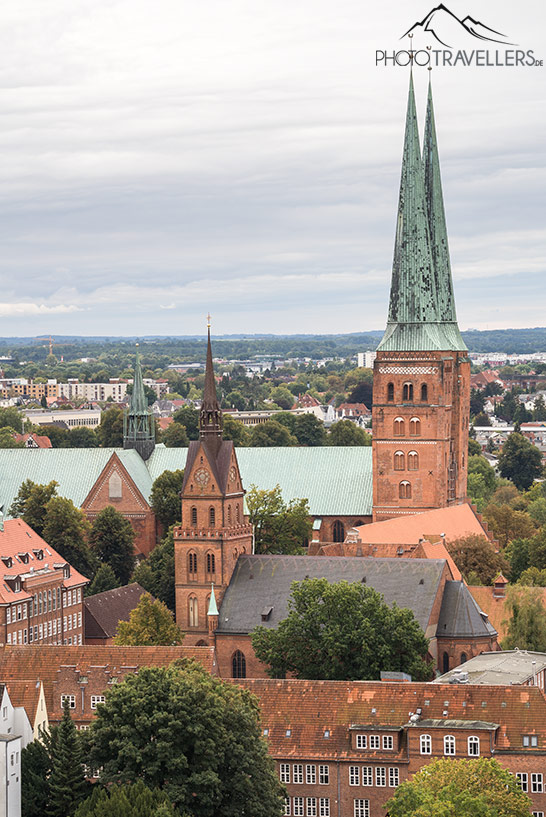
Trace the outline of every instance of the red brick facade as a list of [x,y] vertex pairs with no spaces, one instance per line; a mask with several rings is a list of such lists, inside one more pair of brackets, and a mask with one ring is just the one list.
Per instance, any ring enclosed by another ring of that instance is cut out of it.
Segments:
[[373,476],[374,522],[394,517],[462,503],[466,495],[470,365],[465,352],[379,352],[374,363],[373,447]]

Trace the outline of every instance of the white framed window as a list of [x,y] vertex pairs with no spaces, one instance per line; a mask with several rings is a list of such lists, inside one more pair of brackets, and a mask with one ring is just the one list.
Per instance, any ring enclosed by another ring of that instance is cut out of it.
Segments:
[[21,620],[22,616],[22,612],[21,605],[17,605],[17,620]]
[[48,622],[48,634],[50,638],[52,635],[52,622],[50,619]]
[[34,625],[34,641],[37,641],[38,639],[38,625]]
[[316,765],[306,765],[306,784],[311,785],[316,784]]
[[392,750],[394,742],[393,741],[393,736],[391,735],[383,735],[382,738],[382,746],[383,750]]
[[56,636],[57,632],[57,620],[55,619],[53,619],[53,625],[52,623],[53,631],[53,635]]
[[22,630],[19,630],[18,633],[18,643],[21,644],[23,643],[22,636]]
[[104,703],[105,701],[105,696],[103,695],[92,695],[91,697],[90,706],[92,710],[96,709],[98,704],[100,703]]
[[303,764],[293,764],[293,784],[303,784]]
[[11,608],[9,607],[7,607],[6,612],[6,623],[9,624],[11,623]]
[[306,800],[307,813],[307,817],[317,817],[317,799],[314,797],[307,797]]
[[444,738],[444,755],[449,756],[454,756],[456,753],[456,748],[455,737],[451,735],[445,735]]
[[425,734],[420,736],[420,754],[425,755],[431,755],[431,735]]
[[23,619],[26,619],[27,617],[27,605],[25,604],[24,603],[22,607],[23,613]]
[[289,797],[285,797],[284,800],[284,809],[283,813],[286,817],[290,817],[291,813],[291,798]]
[[43,637],[43,624],[41,623],[38,625],[39,629],[39,635],[40,641]]
[[516,773],[516,780],[519,784],[520,788],[523,792],[528,792],[528,773]]
[[61,697],[61,708],[63,708],[65,700],[68,700],[70,710],[71,709],[75,709],[76,707],[76,700],[75,695],[69,694],[62,694]]
[[294,817],[303,817],[304,813],[304,798],[301,796],[297,796],[293,798],[293,813]]
[[399,787],[399,767],[389,767],[389,787]]
[[543,793],[543,773],[531,773],[531,793]]
[[361,770],[362,774],[362,786],[373,786],[373,768],[370,766],[363,766]]
[[532,813],[532,817],[544,817],[544,812],[542,811],[533,811]]
[[522,738],[523,747],[527,748],[530,747],[536,748],[538,745],[538,735],[523,735]]
[[290,783],[290,764],[285,763],[281,763],[280,766],[279,773],[280,781],[283,783]]
[[480,742],[478,736],[469,736],[468,739],[468,756],[479,756],[480,752]]
[[8,633],[7,636],[7,644],[11,644],[11,633]]
[[378,735],[370,735],[369,738],[369,746],[370,750],[379,750],[380,748],[380,736]]
[[354,799],[354,817],[370,817],[369,804],[369,800],[365,799]]
[[360,775],[358,766],[349,766],[349,786],[356,786],[360,785]]
[[80,611],[78,614],[78,627],[81,627],[82,625],[82,614]]
[[329,765],[319,765],[319,785],[329,785]]
[[363,734],[357,734],[356,739],[356,748],[359,749],[366,749],[367,747],[367,735]]
[[330,817],[330,798],[319,798],[319,817]]
[[26,644],[27,644],[27,629],[25,628],[23,632],[23,643]]
[[386,787],[386,767],[376,767],[375,772],[376,782],[376,786],[381,787]]

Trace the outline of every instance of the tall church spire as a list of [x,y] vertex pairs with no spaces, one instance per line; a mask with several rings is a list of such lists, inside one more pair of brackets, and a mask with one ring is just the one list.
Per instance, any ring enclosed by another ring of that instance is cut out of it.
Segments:
[[133,390],[131,395],[129,408],[124,415],[124,424],[123,445],[124,449],[136,449],[144,461],[149,458],[155,447],[155,431],[144,388],[139,351],[137,346],[133,384]]
[[399,200],[387,328],[378,349],[386,351],[441,350],[465,349],[458,331],[453,332],[453,326],[447,326],[440,300],[438,273],[433,254],[429,222],[435,215],[428,212],[423,163],[421,158],[412,74],[411,74],[407,109]]
[[204,391],[199,420],[200,439],[212,447],[216,453],[222,440],[222,415],[219,403],[217,397],[211,346],[210,329],[210,315],[207,316],[208,322],[207,352]]

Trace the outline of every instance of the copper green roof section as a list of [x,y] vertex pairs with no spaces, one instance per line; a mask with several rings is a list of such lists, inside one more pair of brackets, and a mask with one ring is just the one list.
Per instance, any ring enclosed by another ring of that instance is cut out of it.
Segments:
[[136,449],[145,461],[150,456],[155,445],[155,433],[152,415],[145,394],[139,353],[137,348],[132,392],[128,411],[124,415],[124,431],[123,435],[124,449]]
[[378,347],[381,351],[419,351],[465,349],[455,323],[446,322],[440,312],[437,272],[433,259],[424,178],[424,169],[421,157],[412,75],[410,83],[407,110],[392,277],[388,321],[385,333]]
[[459,334],[457,323],[446,221],[442,189],[440,166],[437,142],[431,82],[429,83],[423,154],[425,193],[432,255],[435,271],[439,316],[440,320],[449,324],[453,342],[458,341],[457,349],[464,350],[466,346]]

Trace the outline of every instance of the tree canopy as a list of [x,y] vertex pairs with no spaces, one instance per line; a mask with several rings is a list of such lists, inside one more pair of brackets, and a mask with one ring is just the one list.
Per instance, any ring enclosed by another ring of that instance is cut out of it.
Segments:
[[297,554],[302,552],[302,547],[311,534],[312,528],[308,503],[307,499],[293,499],[287,505],[283,500],[280,486],[278,484],[273,490],[262,490],[253,485],[248,492],[246,498],[250,522],[254,526],[255,548],[255,553],[274,553]]
[[327,438],[327,444],[335,446],[371,446],[372,442],[372,437],[350,420],[338,420],[331,428]]
[[119,408],[114,406],[103,412],[101,416],[101,422],[96,431],[99,442],[102,447],[120,447],[123,443],[123,411]]
[[97,558],[88,546],[87,542],[90,526],[88,521],[82,511],[75,507],[72,501],[63,497],[53,496],[47,504],[42,536],[71,566],[88,578],[92,578],[99,566]]
[[501,476],[511,480],[519,490],[528,490],[536,479],[542,475],[542,457],[540,451],[520,433],[512,432],[504,444],[502,452],[499,458],[498,465]]
[[157,789],[150,789],[140,780],[135,783],[126,785],[114,784],[107,789],[98,784],[93,785],[93,794],[80,804],[75,813],[75,817],[176,817],[177,813],[169,801],[167,795]]
[[118,626],[118,631],[113,643],[117,645],[133,646],[178,645],[182,643],[183,635],[179,628],[174,621],[172,613],[162,601],[155,599],[148,593],[143,593],[137,606],[131,611],[129,621],[121,621]]
[[515,777],[494,759],[482,758],[457,760],[440,758],[433,761],[400,785],[386,805],[390,817],[486,817],[528,817],[531,806],[531,800],[521,789]]
[[69,817],[74,814],[76,808],[85,795],[87,785],[84,777],[82,749],[76,727],[71,717],[68,700],[64,699],[62,720],[50,737],[49,744],[51,752],[51,773],[47,781],[48,795],[47,816],[52,817]]
[[149,557],[138,565],[133,574],[133,580],[137,582],[156,598],[164,602],[171,611],[175,612],[174,557],[174,545],[173,530],[176,525],[172,525],[161,542],[152,551]]
[[497,552],[490,541],[486,537],[471,534],[448,543],[447,548],[455,563],[467,581],[471,573],[476,574],[479,579],[479,583],[483,585],[491,585],[498,572],[509,572],[510,567],[503,555]]
[[188,812],[194,817],[281,817],[283,804],[282,789],[259,728],[259,710],[257,700],[245,690],[213,677],[194,661],[179,661],[165,668],[141,667],[138,674],[128,674],[124,681],[110,690],[86,736],[90,765],[101,769],[101,784],[130,783],[140,779],[148,787],[163,790],[180,815]]
[[508,620],[502,623],[507,624],[506,636],[501,643],[502,649],[512,649],[516,648],[542,652],[546,652],[546,611],[543,601],[543,590],[539,587],[524,587],[517,584],[507,589],[506,608],[509,614]]
[[185,405],[184,407],[176,411],[173,417],[174,422],[180,424],[184,427],[189,440],[197,440],[199,437],[199,412],[195,409]]
[[171,525],[181,518],[181,500],[180,496],[184,475],[184,469],[180,469],[173,471],[165,470],[156,478],[152,486],[150,503],[153,511],[157,518],[166,529]]
[[135,532],[128,520],[111,505],[108,505],[98,513],[93,522],[89,536],[89,542],[94,552],[102,562],[109,564],[121,585],[127,584],[133,571],[135,562],[134,551]]
[[250,434],[250,446],[255,447],[294,446],[298,444],[298,440],[285,426],[274,419],[271,419],[264,423],[254,426]]
[[102,563],[98,569],[90,585],[87,586],[85,590],[85,596],[91,596],[114,589],[121,585],[110,565],[106,563]]
[[22,483],[16,496],[9,510],[9,514],[13,517],[20,517],[40,536],[42,536],[46,515],[46,508],[48,503],[53,497],[57,495],[57,490],[58,482],[52,481],[47,484],[36,484],[32,480],[28,479]]
[[273,677],[284,677],[289,672],[297,678],[332,680],[378,680],[382,671],[401,671],[411,674],[415,680],[429,680],[433,675],[433,667],[426,661],[428,641],[410,610],[396,606],[389,607],[378,592],[362,583],[330,583],[325,579],[312,578],[293,583],[288,615],[276,629],[260,626],[252,633],[252,644],[257,657],[269,667],[268,673]]

